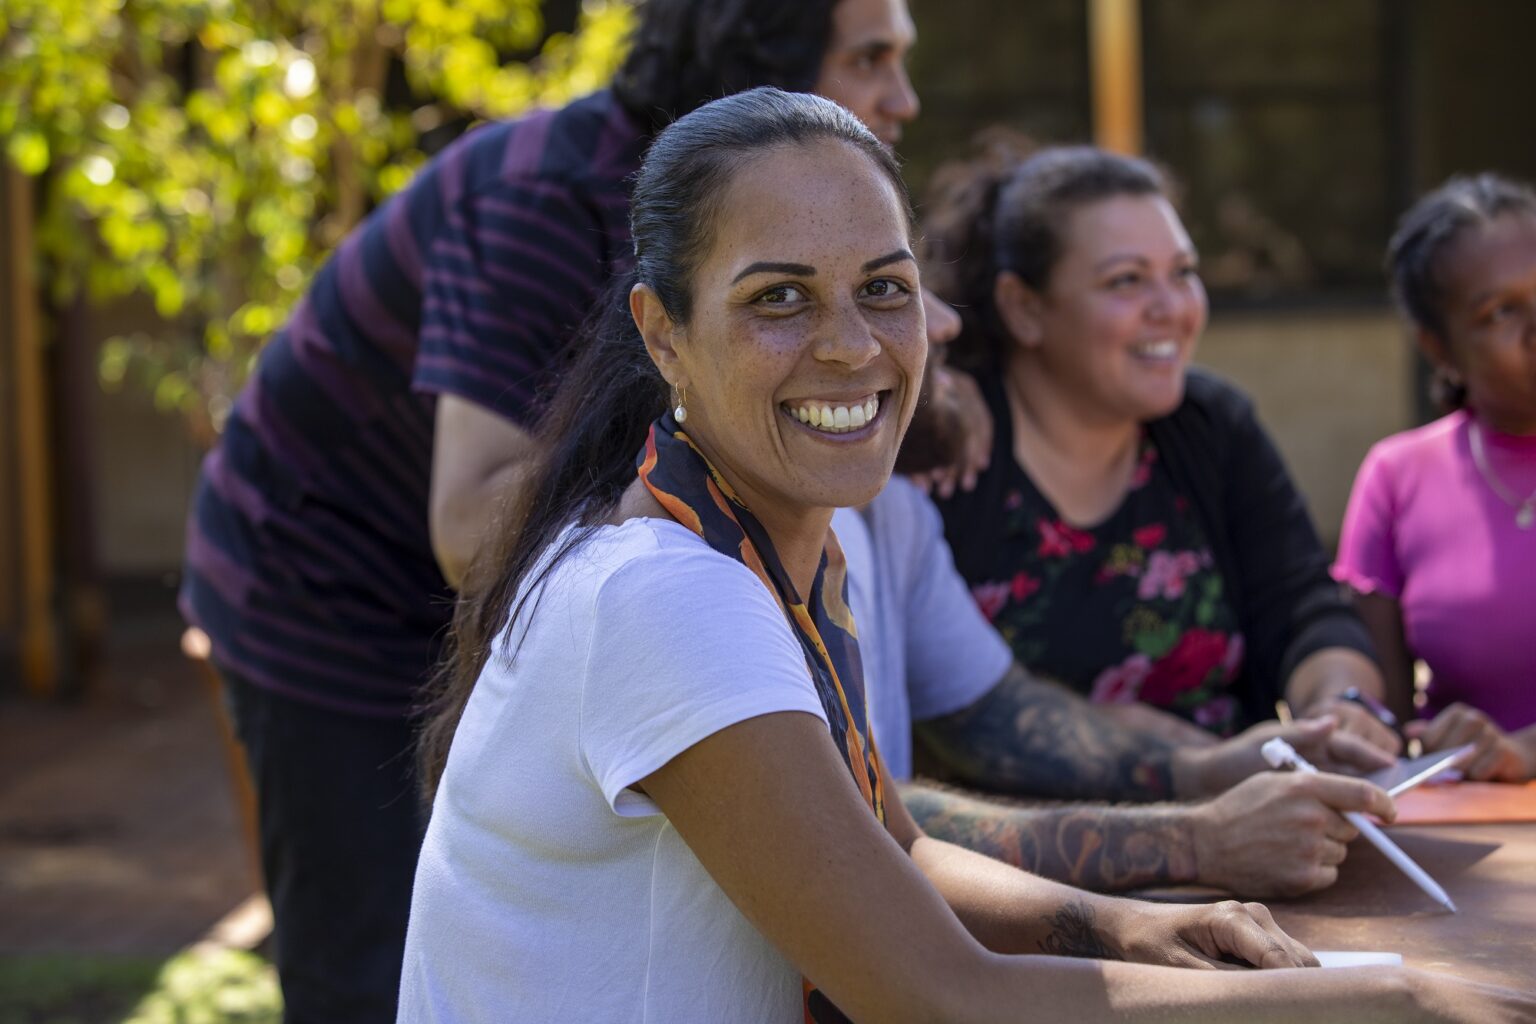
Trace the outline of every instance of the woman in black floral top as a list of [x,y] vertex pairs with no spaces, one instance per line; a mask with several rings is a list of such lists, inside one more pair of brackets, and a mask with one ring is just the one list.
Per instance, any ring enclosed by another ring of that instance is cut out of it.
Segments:
[[1157,451],[1143,433],[1138,437],[1136,462],[1123,503],[1095,527],[1077,528],[1065,520],[1014,459],[1008,407],[1001,387],[994,381],[988,396],[1000,428],[995,475],[1003,485],[1000,529],[978,528],[972,514],[982,507],[977,498],[945,504],[951,543],[979,606],[1009,642],[1020,662],[1045,675],[1068,682],[1106,704],[1141,701],[1182,715],[1213,731],[1230,735],[1239,720],[1239,710],[1228,690],[1243,662],[1243,637],[1201,523],[1158,463]]
[[953,357],[976,371],[996,423],[992,464],[973,491],[941,501],[948,538],[979,605],[1030,669],[1111,704],[1143,702],[1224,735],[1273,714],[1274,702],[1284,695],[1299,713],[1329,712],[1391,750],[1398,739],[1355,704],[1337,699],[1350,686],[1380,696],[1382,681],[1362,626],[1327,573],[1327,559],[1298,494],[1245,397],[1229,384],[1188,367],[1208,315],[1194,250],[1156,169],[1141,161],[1079,146],[1046,150],[1024,159],[1006,151],[940,173],[928,221],[925,278],[967,321]]

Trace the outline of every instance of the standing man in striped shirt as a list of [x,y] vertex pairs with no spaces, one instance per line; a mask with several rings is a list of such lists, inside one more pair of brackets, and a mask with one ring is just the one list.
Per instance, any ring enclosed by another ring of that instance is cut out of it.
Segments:
[[411,711],[439,653],[457,585],[506,489],[516,486],[529,455],[540,390],[559,367],[560,350],[608,279],[629,261],[628,182],[654,130],[715,96],[759,85],[820,92],[850,108],[890,145],[918,109],[903,63],[915,36],[904,0],[650,0],[642,6],[633,49],[612,88],[551,111],[480,129],[451,147],[349,237],[266,348],[216,448],[205,461],[189,526],[182,611],[211,638],[258,790],[263,868],[274,909],[276,957],[290,1023],[393,1021],[411,884],[422,828],[413,771]]

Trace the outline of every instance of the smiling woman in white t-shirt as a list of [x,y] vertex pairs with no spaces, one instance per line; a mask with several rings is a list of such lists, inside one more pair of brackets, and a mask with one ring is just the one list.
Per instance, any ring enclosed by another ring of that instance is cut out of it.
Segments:
[[1258,905],[1156,906],[1080,893],[922,836],[896,797],[870,735],[840,549],[828,526],[834,508],[868,502],[886,482],[917,398],[926,351],[907,200],[891,155],[847,112],[824,99],[761,89],[718,100],[660,133],[637,180],[631,213],[637,267],[627,306],[592,330],[542,427],[543,464],[482,562],[457,618],[457,662],[424,742],[429,775],[441,775],[414,891],[398,1018],[402,1021],[773,1021],[1236,1020],[1531,1020],[1532,1004],[1515,994],[1388,968],[1355,972],[1174,970],[1238,960],[1280,969],[1314,962]]

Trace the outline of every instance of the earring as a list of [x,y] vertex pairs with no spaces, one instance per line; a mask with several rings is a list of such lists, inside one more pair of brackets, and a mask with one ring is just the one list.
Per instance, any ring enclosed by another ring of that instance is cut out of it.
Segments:
[[685,385],[678,388],[678,395],[677,404],[674,410],[674,418],[677,423],[681,424],[685,422],[687,418],[687,411],[685,406],[686,394],[686,387]]
[[1465,382],[1458,371],[1442,364],[1435,367],[1431,375],[1429,389],[1432,401],[1437,405],[1448,411],[1460,409],[1466,404],[1466,391]]

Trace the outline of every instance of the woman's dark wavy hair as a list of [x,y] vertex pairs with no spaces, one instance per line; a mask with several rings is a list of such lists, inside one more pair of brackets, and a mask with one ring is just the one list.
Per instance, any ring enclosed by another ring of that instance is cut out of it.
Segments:
[[[1394,298],[1404,315],[1420,328],[1448,341],[1444,313],[1445,294],[1437,275],[1439,258],[1457,238],[1506,214],[1536,216],[1536,193],[1530,186],[1487,172],[1472,176],[1455,176],[1417,201],[1401,218],[1387,248],[1386,265]],[[1435,402],[1448,410],[1462,407],[1466,399],[1464,387],[1436,376],[1432,389]]]
[[[637,176],[630,211],[635,270],[614,280],[572,346],[573,359],[536,431],[537,462],[475,560],[456,608],[447,656],[430,687],[420,750],[422,777],[429,794],[440,779],[451,740],[474,685],[507,621],[531,612],[526,603],[564,557],[610,515],[636,474],[636,459],[651,425],[669,405],[669,387],[651,361],[629,311],[628,294],[637,281],[653,288],[669,316],[680,326],[690,321],[693,277],[710,250],[727,188],[736,173],[756,157],[783,147],[834,139],[852,146],[870,159],[903,199],[909,232],[913,218],[896,159],[851,113],[823,98],[762,87],[714,101],[677,120],[656,137]],[[547,560],[542,557],[568,524],[580,525]],[[515,657],[516,640],[507,642],[507,657]]]
[[959,311],[963,324],[962,334],[951,346],[950,358],[955,364],[976,372],[991,372],[1002,365],[1010,338],[993,302],[996,277],[1004,271],[1014,271],[1032,290],[1045,290],[1064,246],[1062,233],[1067,217],[1080,206],[1119,196],[1171,195],[1165,175],[1148,161],[1087,146],[1039,147],[1026,136],[1004,129],[993,129],[977,137],[973,158],[947,163],[936,171],[924,205],[922,255],[924,283]]
[[611,87],[622,106],[656,130],[713,99],[758,86],[774,86],[791,92],[808,92],[814,86],[830,41],[835,0],[644,0],[629,52]]

